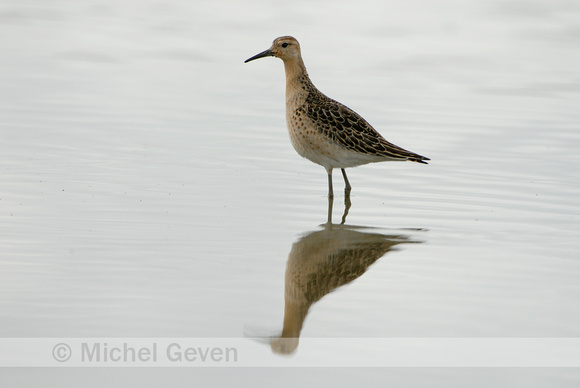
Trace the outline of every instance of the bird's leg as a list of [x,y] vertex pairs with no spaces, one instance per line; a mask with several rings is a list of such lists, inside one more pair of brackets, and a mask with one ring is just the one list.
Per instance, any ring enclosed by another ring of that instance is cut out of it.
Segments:
[[345,169],[341,167],[341,171],[345,182],[345,196],[349,196],[351,191],[351,186],[348,180]]
[[328,193],[328,197],[331,198],[334,196],[333,193],[332,175],[332,169],[328,170],[327,169],[328,175],[328,186],[329,188]]
[[330,196],[328,198],[328,208],[327,221],[327,225],[330,226],[332,225],[332,218],[333,204],[334,198]]

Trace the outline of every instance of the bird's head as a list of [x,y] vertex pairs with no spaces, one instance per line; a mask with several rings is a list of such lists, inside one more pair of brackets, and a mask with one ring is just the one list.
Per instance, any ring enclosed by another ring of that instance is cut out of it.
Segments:
[[246,60],[245,63],[257,59],[272,56],[279,58],[286,62],[287,61],[291,61],[299,59],[301,55],[299,42],[294,38],[290,36],[284,36],[275,39],[272,44],[272,46],[268,49]]

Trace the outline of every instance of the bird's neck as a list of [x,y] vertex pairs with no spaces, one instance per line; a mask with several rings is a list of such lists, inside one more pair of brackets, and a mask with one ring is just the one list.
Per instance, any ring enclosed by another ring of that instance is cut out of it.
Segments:
[[287,100],[299,98],[308,94],[308,90],[312,84],[309,77],[304,64],[301,58],[284,61],[284,64],[286,76],[286,94]]

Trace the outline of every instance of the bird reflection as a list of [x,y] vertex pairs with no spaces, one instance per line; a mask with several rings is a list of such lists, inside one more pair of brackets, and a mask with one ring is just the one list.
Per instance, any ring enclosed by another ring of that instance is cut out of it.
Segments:
[[292,354],[298,347],[300,334],[305,319],[311,306],[327,294],[338,288],[351,282],[364,274],[371,265],[399,244],[416,242],[403,235],[391,235],[369,232],[369,228],[348,226],[345,223],[351,201],[345,197],[345,210],[340,224],[332,224],[332,198],[329,199],[328,220],[321,230],[306,233],[294,243],[288,257],[285,276],[285,302],[283,328],[281,335],[272,339],[270,344],[273,351],[282,354]]

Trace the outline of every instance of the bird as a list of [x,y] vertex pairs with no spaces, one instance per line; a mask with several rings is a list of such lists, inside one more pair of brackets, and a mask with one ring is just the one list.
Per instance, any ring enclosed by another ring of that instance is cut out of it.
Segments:
[[389,142],[362,117],[353,110],[320,92],[311,81],[302,58],[299,41],[291,36],[283,36],[275,39],[270,48],[247,59],[244,63],[267,57],[277,57],[283,61],[286,75],[286,121],[291,143],[299,155],[325,168],[328,176],[328,198],[333,197],[332,169],[340,168],[345,182],[345,197],[350,196],[351,188],[345,169],[371,163],[386,161],[409,161],[426,164],[429,158],[407,150]]

